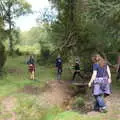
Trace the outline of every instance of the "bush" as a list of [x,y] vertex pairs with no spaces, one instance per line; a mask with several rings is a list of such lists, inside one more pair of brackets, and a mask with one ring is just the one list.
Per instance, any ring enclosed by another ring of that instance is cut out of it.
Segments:
[[43,65],[47,63],[48,61],[49,56],[50,57],[49,51],[47,50],[45,51],[41,51],[41,55],[37,56],[37,62],[39,65]]
[[6,54],[4,45],[0,42],[0,71],[1,71],[5,63],[6,59]]
[[81,97],[77,97],[74,102],[73,104],[73,108],[81,108],[85,106],[85,102],[83,98]]
[[19,49],[18,47],[15,51],[15,54],[19,56],[22,56],[22,53]]
[[[41,49],[41,53],[38,57],[37,55],[37,63],[40,65],[42,65],[50,63],[51,58],[52,58],[49,48],[45,47],[42,47]],[[54,61],[55,61],[55,60],[54,59]]]

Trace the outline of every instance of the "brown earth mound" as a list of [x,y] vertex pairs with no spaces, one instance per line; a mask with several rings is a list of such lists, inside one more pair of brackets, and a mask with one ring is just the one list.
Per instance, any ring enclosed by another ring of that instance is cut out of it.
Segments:
[[70,88],[70,84],[69,84],[65,82],[52,81],[48,83],[49,86],[47,90],[46,88],[46,91],[41,95],[44,96],[46,99],[48,104],[57,105],[59,106],[66,105],[68,104],[72,96],[73,92]]

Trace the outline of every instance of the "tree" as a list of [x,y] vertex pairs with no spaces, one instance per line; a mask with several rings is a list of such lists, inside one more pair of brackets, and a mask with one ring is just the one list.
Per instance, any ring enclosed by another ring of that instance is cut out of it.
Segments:
[[108,53],[112,51],[117,51],[119,46],[118,45],[120,41],[119,37],[120,33],[119,31],[120,25],[119,18],[120,20],[120,4],[119,0],[90,0],[92,1],[84,0],[75,0],[77,1],[69,0],[48,0],[52,2],[54,8],[55,7],[56,8],[58,12],[57,21],[54,22],[51,26],[51,33],[52,39],[54,35],[54,41],[58,47],[63,53],[68,54],[73,54],[74,56],[78,55],[79,56],[88,56],[88,58],[90,58],[90,54],[94,52],[95,51],[109,56]]
[[56,17],[57,11],[56,13],[55,9],[48,8],[44,8],[44,9],[39,11],[39,15],[36,21],[37,21],[37,23],[41,25],[42,23],[42,25],[45,24],[50,24],[54,22],[55,20],[56,22]]
[[14,20],[22,15],[24,15],[31,12],[31,5],[24,0],[1,0],[0,3],[0,15],[3,16],[3,20],[5,21],[8,26],[9,34],[9,42],[10,52],[12,55],[13,51],[13,34],[15,30],[14,27],[15,29],[15,24]]
[[7,36],[7,33],[4,29],[4,23],[2,18],[0,16],[0,73],[2,69],[6,60],[6,57],[5,48],[3,44],[4,43],[2,43],[5,38],[4,36]]

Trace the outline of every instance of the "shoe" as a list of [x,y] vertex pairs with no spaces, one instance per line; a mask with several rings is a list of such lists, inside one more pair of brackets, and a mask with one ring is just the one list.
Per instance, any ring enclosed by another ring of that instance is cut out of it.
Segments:
[[101,108],[100,107],[99,112],[103,113],[107,113],[108,112],[106,108]]

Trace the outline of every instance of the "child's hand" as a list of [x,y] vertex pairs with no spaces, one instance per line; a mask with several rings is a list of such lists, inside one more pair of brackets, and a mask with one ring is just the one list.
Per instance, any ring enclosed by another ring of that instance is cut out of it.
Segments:
[[92,83],[90,81],[88,84],[89,89],[92,85]]
[[109,85],[110,84],[111,84],[112,81],[110,77],[108,80]]

